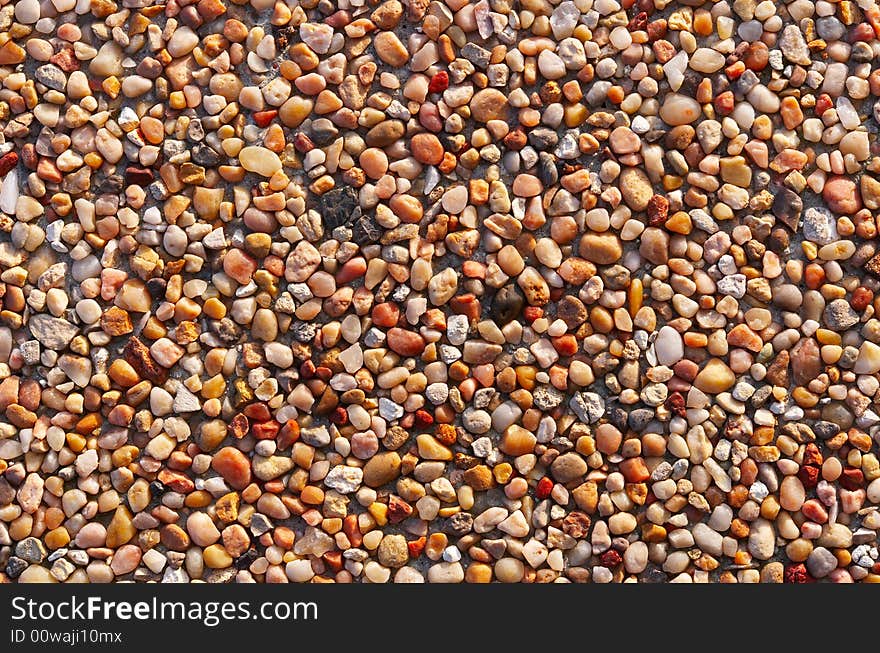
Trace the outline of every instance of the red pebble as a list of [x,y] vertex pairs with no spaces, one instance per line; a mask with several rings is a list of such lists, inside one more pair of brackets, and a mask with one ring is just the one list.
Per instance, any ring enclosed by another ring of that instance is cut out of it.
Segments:
[[851,29],[851,42],[864,41],[872,41],[875,37],[874,29],[867,23],[860,23]]
[[454,313],[467,316],[470,321],[476,321],[480,317],[482,310],[479,300],[471,292],[466,294],[455,296],[449,302],[449,307]]
[[523,316],[527,322],[531,324],[533,322],[543,316],[544,312],[541,307],[533,306],[527,306],[523,311]]
[[734,94],[730,91],[725,91],[716,97],[713,103],[716,109],[720,114],[725,115],[731,113],[733,109],[735,101]]
[[182,474],[170,471],[166,469],[158,473],[158,480],[164,485],[174,491],[183,494],[187,494],[193,491],[195,488],[194,482],[186,476]]
[[400,313],[397,305],[390,302],[384,302],[374,306],[371,313],[372,320],[376,326],[384,328],[393,327],[397,325]]
[[243,412],[246,417],[259,421],[268,421],[271,417],[271,413],[265,403],[259,402],[246,406]]
[[333,423],[337,425],[343,425],[347,424],[348,420],[348,414],[345,408],[341,407],[337,407],[329,417],[329,420]]
[[801,512],[810,520],[818,524],[823,524],[827,522],[828,518],[828,513],[822,504],[817,499],[809,499],[802,505]]
[[550,496],[553,486],[553,482],[549,477],[544,477],[540,479],[536,488],[536,497],[542,500]]
[[255,424],[251,427],[251,431],[256,439],[261,440],[275,439],[280,429],[280,424],[273,420]]
[[649,22],[646,28],[649,41],[655,41],[664,37],[668,30],[668,24],[666,20],[662,18]]
[[810,489],[817,486],[820,472],[819,468],[814,466],[802,466],[797,473],[797,477],[801,480],[806,489]]
[[667,198],[661,195],[654,195],[650,199],[646,208],[650,226],[656,226],[666,222],[668,216],[669,202]]
[[304,379],[309,379],[314,378],[315,374],[316,367],[311,360],[305,360],[300,366],[299,373],[300,371],[300,376]]
[[447,71],[439,71],[431,79],[428,89],[430,93],[439,93],[445,91],[449,85],[449,77]]
[[413,510],[412,506],[401,498],[393,494],[389,496],[388,504],[388,519],[390,523],[395,524],[402,522],[412,514]]
[[635,31],[640,31],[645,29],[647,25],[648,18],[648,14],[642,10],[634,16],[630,21],[627,26],[628,31],[632,32]]
[[333,551],[323,554],[322,558],[331,569],[336,572],[340,571],[343,567],[344,562],[342,558],[342,551]]
[[338,29],[348,25],[351,21],[351,16],[349,12],[344,10],[339,10],[326,18],[325,21],[328,25]]
[[799,584],[813,582],[814,579],[808,573],[804,564],[798,563],[787,567],[784,572],[783,579],[785,583]]
[[298,132],[295,136],[293,142],[295,148],[300,152],[307,153],[315,148],[315,144],[308,136],[308,135],[302,132]]
[[330,368],[323,366],[315,368],[315,375],[323,381],[328,382],[333,375],[333,372]]
[[12,151],[0,157],[0,176],[5,175],[15,167],[19,159],[18,153]]
[[843,470],[843,474],[840,478],[840,485],[846,489],[852,491],[854,491],[864,486],[865,479],[862,470],[855,468],[848,467]]
[[434,418],[431,414],[424,410],[420,409],[415,412],[415,421],[416,425],[420,428],[425,428],[432,425],[434,422]]
[[253,114],[254,121],[257,126],[263,128],[268,127],[277,115],[277,110],[272,110],[260,111]]
[[240,439],[246,436],[250,429],[249,419],[243,414],[239,413],[232,418],[227,427],[230,432],[235,438]]
[[808,443],[805,447],[803,457],[802,465],[809,465],[819,467],[821,467],[824,461],[823,457],[817,446],[813,443]]
[[616,550],[610,549],[601,555],[600,559],[603,565],[607,567],[614,567],[618,565],[622,562],[622,558]]
[[411,558],[418,558],[423,551],[426,545],[426,537],[421,537],[416,540],[407,542],[407,546]]
[[814,108],[814,112],[815,116],[820,117],[829,109],[833,107],[834,105],[833,101],[828,94],[823,93],[819,96],[817,100]]
[[728,78],[732,80],[738,79],[746,70],[746,66],[741,60],[725,68],[725,73]]
[[300,428],[298,424],[295,420],[291,419],[282,427],[276,440],[277,445],[279,450],[283,450],[288,448],[300,438]]
[[560,356],[573,356],[578,350],[578,344],[574,334],[565,334],[561,336],[551,338],[551,341],[554,347]]
[[686,403],[682,394],[676,391],[670,394],[664,403],[666,408],[674,412],[681,417],[686,417]]
[[863,286],[860,286],[854,290],[850,302],[853,309],[857,311],[864,311],[872,301],[874,296],[873,291]]

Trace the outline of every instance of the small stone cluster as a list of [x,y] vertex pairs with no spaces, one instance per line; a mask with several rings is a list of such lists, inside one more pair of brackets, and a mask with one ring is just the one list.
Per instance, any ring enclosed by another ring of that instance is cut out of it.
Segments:
[[879,582],[880,302],[880,144],[880,7],[872,0],[83,0],[0,0],[0,263],[0,582],[429,582]]

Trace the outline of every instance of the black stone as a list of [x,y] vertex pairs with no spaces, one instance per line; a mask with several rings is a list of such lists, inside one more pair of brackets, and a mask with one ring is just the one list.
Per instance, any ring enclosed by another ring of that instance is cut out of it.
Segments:
[[324,118],[320,118],[313,121],[310,126],[309,134],[312,141],[319,146],[325,146],[330,144],[338,136],[339,132],[335,125],[329,120]]
[[537,170],[537,175],[545,188],[551,187],[557,183],[559,176],[556,160],[554,156],[546,152],[540,152]]
[[320,206],[319,211],[322,216],[325,228],[331,230],[342,225],[350,224],[360,218],[362,213],[356,191],[350,186],[329,190],[319,198]]
[[628,416],[625,410],[617,406],[613,406],[606,409],[605,418],[620,431],[624,431],[626,428]]
[[539,127],[530,131],[528,135],[528,140],[532,147],[539,151],[549,149],[553,147],[558,143],[559,137],[556,131],[545,127]]
[[382,230],[376,223],[372,217],[364,215],[357,220],[352,227],[354,242],[361,244],[373,243],[378,241],[382,234]]
[[788,227],[795,233],[798,228],[798,224],[803,207],[803,201],[800,196],[788,188],[780,187],[775,194],[772,206],[772,211],[775,217]]
[[151,297],[162,297],[165,293],[167,285],[167,281],[160,277],[154,277],[146,282],[147,289]]
[[118,194],[124,188],[124,180],[121,174],[114,174],[108,176],[100,182],[96,189],[99,194],[103,193]]
[[192,159],[193,162],[201,166],[212,167],[219,165],[222,161],[221,155],[211,148],[203,144],[200,144],[193,147],[191,151]]
[[492,299],[491,308],[492,315],[497,324],[502,327],[518,317],[522,310],[525,302],[524,297],[520,291],[513,285],[507,285],[498,290]]
[[254,548],[250,548],[235,560],[235,567],[240,570],[247,569],[258,556],[257,552]]
[[812,424],[812,430],[820,440],[827,440],[833,437],[840,432],[840,428],[837,424],[827,421],[819,421]]
[[641,575],[642,582],[656,584],[661,583],[667,583],[669,579],[667,574],[659,569],[654,567],[650,567]]
[[6,573],[10,578],[15,579],[19,577],[28,566],[27,562],[20,558],[13,556],[9,558],[6,567]]
[[790,244],[790,237],[788,232],[782,227],[777,227],[772,230],[766,243],[767,248],[771,251],[779,255],[784,255],[788,253]]
[[629,427],[636,432],[641,432],[654,418],[654,410],[643,408],[637,408],[630,412],[628,418]]

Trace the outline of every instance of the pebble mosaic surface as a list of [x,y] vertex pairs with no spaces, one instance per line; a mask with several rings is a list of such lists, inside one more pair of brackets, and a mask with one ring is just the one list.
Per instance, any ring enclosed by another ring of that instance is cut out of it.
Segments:
[[880,515],[880,353],[878,217],[880,213],[880,9],[874,0],[383,0],[12,0],[0,11],[0,582],[418,583],[555,582],[878,582]]

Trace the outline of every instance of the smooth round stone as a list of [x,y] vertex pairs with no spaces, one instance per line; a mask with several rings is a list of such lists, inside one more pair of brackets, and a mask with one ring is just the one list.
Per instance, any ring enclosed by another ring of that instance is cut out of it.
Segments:
[[581,456],[575,453],[567,453],[556,458],[551,465],[551,472],[554,479],[561,483],[567,483],[584,475],[588,470],[587,464]]
[[806,498],[806,493],[802,482],[795,476],[786,476],[783,480],[780,487],[780,504],[783,509],[794,512],[800,510]]
[[710,48],[698,48],[690,57],[689,65],[692,69],[703,73],[710,74],[718,71],[724,66],[725,60],[724,55],[717,51]]
[[822,192],[822,196],[830,210],[836,213],[851,215],[857,212],[861,207],[861,200],[854,181],[850,178],[846,177],[832,177],[826,181]]
[[508,101],[506,96],[500,91],[494,88],[488,88],[476,92],[470,102],[471,116],[475,121],[485,123],[491,120],[503,119],[505,114]]
[[451,188],[446,191],[441,198],[441,204],[444,210],[451,214],[459,214],[464,210],[467,205],[468,199],[468,191],[466,186],[458,185]]
[[590,261],[599,265],[607,265],[615,263],[620,259],[623,253],[623,248],[620,240],[614,233],[595,233],[587,232],[582,237],[579,244],[579,252],[582,257]]
[[114,554],[110,564],[110,567],[116,576],[119,576],[130,573],[136,569],[141,560],[141,548],[130,543],[119,548]]
[[18,0],[14,6],[14,14],[17,21],[28,25],[36,23],[40,17],[40,6],[38,0]]
[[442,562],[434,565],[428,569],[427,577],[428,583],[460,583],[464,581],[464,570],[462,566],[459,562]]
[[246,456],[240,451],[233,447],[224,447],[212,458],[212,468],[216,471],[235,489],[243,489],[251,482],[251,469],[250,462]]
[[410,145],[413,156],[420,162],[429,165],[437,165],[442,162],[444,155],[444,148],[435,134],[425,133],[413,135]]
[[100,304],[96,301],[92,299],[85,299],[78,302],[76,306],[76,313],[81,320],[87,324],[94,324],[100,319],[102,312]]
[[178,225],[170,225],[163,236],[163,246],[167,252],[173,256],[181,257],[185,253],[188,243],[187,235]]
[[315,575],[310,561],[307,559],[289,561],[285,568],[285,573],[287,577],[291,582],[300,583],[304,583],[310,581]]
[[852,370],[857,374],[875,374],[880,371],[880,346],[868,341],[864,341],[860,347],[858,357]]
[[672,366],[683,358],[684,354],[684,346],[682,337],[677,330],[669,326],[662,326],[654,343],[654,348],[658,364],[661,365]]
[[77,547],[84,548],[99,547],[104,545],[107,534],[106,528],[102,524],[95,522],[90,522],[84,526],[78,533],[74,541]]
[[829,575],[833,570],[837,568],[838,560],[831,551],[824,547],[819,547],[814,549],[809,555],[806,562],[807,569],[814,578],[823,578]]
[[187,531],[191,537],[193,542],[199,546],[205,547],[215,543],[220,537],[220,533],[214,524],[212,519],[205,513],[199,512],[194,512],[187,518],[186,525]]
[[538,64],[539,70],[543,77],[549,80],[555,80],[566,76],[566,66],[560,57],[549,49],[546,49],[541,51],[538,57]]
[[712,394],[717,394],[726,390],[733,386],[736,380],[736,376],[726,364],[718,358],[714,358],[709,360],[694,380],[694,386],[704,392]]
[[748,543],[748,550],[754,557],[760,560],[768,560],[773,556],[775,549],[776,534],[772,523],[763,518],[759,518],[752,523],[750,529]]
[[187,26],[178,26],[165,46],[172,57],[181,57],[192,51],[199,44],[199,35]]
[[24,570],[17,579],[17,582],[25,584],[44,583],[56,583],[60,581],[50,574],[50,570],[39,565],[31,565]]
[[282,164],[280,159],[277,154],[265,148],[256,146],[250,146],[242,149],[239,153],[239,161],[246,170],[259,174],[265,177],[270,177],[276,172],[282,169]]
[[618,154],[624,154],[636,152],[641,148],[641,139],[637,134],[627,127],[621,126],[612,131],[609,138],[609,143],[613,151]]
[[684,125],[695,122],[701,115],[702,109],[699,103],[693,98],[680,94],[670,94],[666,96],[660,109],[660,116],[663,121],[672,126]]
[[369,459],[377,453],[379,449],[378,439],[374,433],[370,432],[361,432],[353,435],[351,439],[351,453],[356,457],[363,460]]
[[775,93],[762,84],[758,84],[754,88],[750,90],[746,97],[749,103],[754,107],[756,111],[763,113],[775,113],[779,111],[781,101]]
[[543,190],[543,186],[538,178],[529,174],[519,174],[514,180],[512,187],[514,194],[518,197],[534,197],[540,194]]

